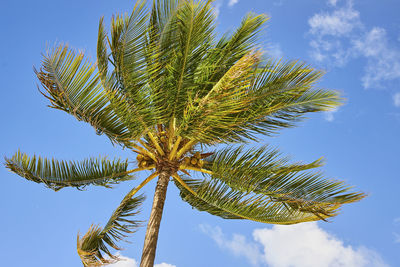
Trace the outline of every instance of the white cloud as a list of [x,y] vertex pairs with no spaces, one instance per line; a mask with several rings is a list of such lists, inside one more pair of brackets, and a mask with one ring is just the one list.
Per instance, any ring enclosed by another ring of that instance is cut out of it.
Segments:
[[[137,267],[139,266],[138,262],[134,259],[126,257],[117,253],[117,255],[121,260],[113,264],[106,266],[113,267]],[[161,263],[159,264],[155,264],[154,267],[175,267],[177,266],[165,263]]]
[[346,65],[349,60],[359,58],[366,60],[363,77],[361,79],[363,88],[382,87],[388,83],[400,79],[400,48],[394,47],[390,44],[385,28],[377,27],[367,28],[361,20],[360,13],[354,9],[352,0],[348,0],[340,7],[336,5],[338,1],[332,0],[327,1],[332,7],[331,12],[324,12],[318,13],[311,17],[308,22],[310,27],[309,32],[311,38],[310,43],[311,49],[310,54],[312,58],[318,62],[340,67]]
[[353,41],[355,50],[368,60],[365,69],[365,74],[362,81],[365,88],[378,87],[382,87],[382,83],[400,78],[400,50],[396,49],[390,47],[385,29],[379,27],[375,27],[358,40]]
[[[394,240],[395,243],[400,243],[400,234],[396,232],[393,232]],[[400,217],[393,219],[393,223],[397,226],[400,225]],[[400,105],[400,93],[396,94],[399,96],[399,107]],[[396,103],[396,98],[395,100],[395,105]]]
[[335,121],[333,120],[335,119],[334,115],[338,110],[338,108],[335,108],[331,110],[324,113],[325,120],[329,122]]
[[[393,96],[394,105],[397,107],[400,107],[400,92],[399,92],[397,93]],[[400,218],[397,218],[397,222],[400,223]]]
[[254,231],[253,235],[255,240],[263,244],[265,258],[268,264],[273,267],[287,267],[291,266],[302,267],[312,267],[325,266],[329,267],[350,266],[354,267],[371,266],[380,267],[387,266],[378,254],[374,251],[363,247],[353,248],[352,246],[343,244],[341,240],[329,233],[318,227],[317,223],[304,223],[291,226],[273,226],[272,229],[259,229]]
[[137,262],[134,259],[126,257],[121,255],[117,255],[121,260],[113,264],[107,266],[112,267],[137,267],[139,266]]
[[244,256],[251,264],[255,265],[259,265],[263,260],[262,254],[257,245],[253,242],[248,242],[243,235],[234,234],[232,240],[227,239],[223,233],[220,227],[210,227],[212,226],[201,224],[200,229],[214,240],[220,248],[225,249],[232,252],[237,256]]
[[400,234],[399,234],[395,232],[393,232],[394,238],[394,242],[396,243],[400,243]]
[[335,10],[332,14],[326,13],[322,13],[316,14],[310,18],[308,22],[310,26],[310,31],[312,34],[316,34],[320,36],[328,35],[335,36],[344,36],[349,34],[356,28],[360,26],[360,16],[359,12],[353,9],[351,4],[346,7]]
[[213,4],[214,8],[213,11],[216,18],[218,18],[218,17],[220,13],[221,8],[223,3],[223,0],[216,0]]
[[336,5],[338,1],[339,0],[328,0],[328,3],[333,6],[337,6]]
[[229,0],[228,6],[231,7],[232,7],[240,1],[238,0]]
[[177,266],[165,263],[160,263],[162,264],[157,264],[153,266],[155,267],[175,267]]
[[[244,256],[254,265],[258,265],[274,267],[317,267],[321,266],[332,267],[366,267],[368,266],[381,267],[387,266],[377,252],[362,246],[354,247],[345,244],[338,238],[318,227],[317,223],[314,222],[310,223],[305,223],[289,226],[278,226],[276,225],[271,228],[257,229],[253,232],[253,237],[256,242],[246,240],[245,236],[235,234],[232,239],[226,238],[219,227],[214,228],[202,225],[201,227],[205,233],[212,237],[219,247],[232,251],[235,255]],[[261,243],[263,250],[258,249]]]
[[275,58],[281,58],[285,55],[284,54],[279,44],[277,43],[272,43],[268,45],[267,46],[267,53],[271,56]]

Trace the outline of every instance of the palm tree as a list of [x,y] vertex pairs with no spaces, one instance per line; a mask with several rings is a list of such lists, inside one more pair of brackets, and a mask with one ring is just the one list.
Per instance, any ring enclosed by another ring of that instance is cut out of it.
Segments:
[[84,266],[99,266],[119,260],[109,249],[120,249],[116,243],[138,229],[140,222],[134,218],[144,197],[137,192],[150,181],[158,177],[151,213],[147,228],[140,267],[153,267],[161,218],[168,185],[171,178],[180,191],[181,198],[195,208],[226,219],[244,219],[273,224],[290,224],[327,219],[336,215],[342,204],[354,202],[364,197],[363,193],[353,192],[341,182],[325,178],[321,173],[311,170],[322,165],[321,159],[308,163],[292,163],[277,150],[268,146],[250,148],[242,145],[278,133],[280,129],[294,126],[308,112],[326,111],[340,104],[342,100],[336,91],[317,88],[316,83],[323,73],[299,61],[275,61],[265,56],[257,44],[257,37],[268,19],[265,15],[248,14],[236,30],[217,39],[215,32],[215,16],[210,1],[168,0],[154,1],[149,11],[144,0],[138,0],[131,15],[115,15],[111,22],[111,33],[107,36],[102,17],[100,21],[97,46],[97,65],[85,61],[83,53],[77,53],[63,45],[50,49],[43,57],[42,67],[35,71],[44,89],[41,93],[51,102],[50,107],[64,111],[92,125],[98,134],[105,134],[112,142],[137,153],[137,166],[130,170],[128,160],[99,158],[90,158],[83,161],[61,161],[35,156],[31,157],[19,151],[11,158],[6,158],[6,167],[26,179],[43,184],[54,190],[70,187],[81,188],[89,185],[110,186],[133,178],[133,173],[149,169],[153,173],[127,194],[104,227],[92,226],[82,238],[78,236],[77,249]]

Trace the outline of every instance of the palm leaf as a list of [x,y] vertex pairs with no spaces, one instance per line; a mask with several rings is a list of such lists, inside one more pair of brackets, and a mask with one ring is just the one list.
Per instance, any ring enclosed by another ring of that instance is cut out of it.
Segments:
[[[324,111],[331,109],[341,104],[341,99],[337,91],[318,89],[313,89],[314,85],[323,74],[302,63],[293,62],[283,63],[269,63],[264,67],[260,69],[256,59],[244,69],[236,68],[247,55],[234,65],[213,87],[206,96],[197,101],[189,102],[185,115],[185,134],[189,136],[195,136],[196,140],[207,143],[224,142],[244,142],[248,139],[258,140],[257,134],[269,135],[275,133],[282,128],[294,126],[306,113]],[[230,81],[235,87],[226,86],[226,90],[221,95],[216,94],[216,99],[211,98],[209,94],[215,94],[215,88],[222,84],[227,84],[226,80]],[[236,85],[235,80],[241,83]],[[208,108],[206,98],[209,103]]]
[[264,68],[257,70],[248,95],[254,99],[249,106],[248,110],[239,115],[243,118],[247,118],[246,121],[233,131],[239,135],[245,132],[248,135],[254,137],[254,134],[259,134],[270,135],[276,133],[280,128],[292,127],[303,118],[305,113],[327,111],[332,109],[342,104],[342,99],[337,91],[320,89],[314,89],[315,85],[324,74],[301,62],[294,61],[288,62],[277,62],[269,61]]
[[163,115],[168,122],[171,117],[181,118],[188,98],[195,94],[196,87],[194,81],[197,68],[210,47],[214,37],[215,19],[211,7],[211,1],[198,2],[188,1],[177,1],[175,4],[167,5],[164,12],[160,11],[160,7],[153,6],[151,29],[153,29],[150,42],[153,46],[153,53],[154,57],[152,63],[158,64],[158,73],[153,76],[152,85],[157,96],[155,102],[163,111]]
[[227,33],[222,36],[220,40],[216,43],[214,47],[210,48],[207,54],[200,64],[197,71],[196,82],[201,85],[197,90],[199,97],[204,97],[227,72],[239,60],[251,52],[259,48],[257,44],[258,35],[269,18],[265,14],[257,15],[249,12],[243,19],[237,30],[231,35]]
[[358,192],[353,193],[349,192],[351,187],[345,186],[343,182],[324,178],[322,174],[317,172],[304,172],[321,166],[322,162],[318,160],[308,164],[296,163],[289,163],[289,158],[281,156],[278,150],[265,147],[247,150],[242,146],[237,148],[230,148],[224,149],[215,153],[211,156],[207,165],[212,174],[212,178],[225,183],[234,189],[244,193],[248,193],[252,192],[268,196],[275,202],[280,202],[294,209],[318,213],[329,213],[324,211],[325,207],[329,210],[332,205],[340,205],[357,201],[366,196]]
[[[77,242],[77,250],[82,262],[84,266],[102,266],[105,264],[109,264],[119,260],[117,256],[113,255],[107,246],[117,250],[121,250],[121,248],[117,246],[115,242],[121,241],[129,234],[136,232],[141,223],[142,222],[135,220],[129,218],[136,215],[139,213],[138,209],[144,200],[144,196],[133,197],[132,192],[136,192],[136,189],[132,189],[124,198],[117,209],[113,213],[111,217],[104,228],[92,225],[86,234],[81,238],[78,233]],[[109,258],[105,257],[106,254]]]
[[184,119],[182,123],[184,131],[182,133],[183,136],[195,136],[196,140],[200,140],[204,142],[209,142],[221,139],[221,135],[227,137],[226,131],[238,123],[237,116],[242,112],[248,109],[249,104],[251,104],[252,99],[247,96],[254,70],[260,59],[260,53],[256,52],[252,52],[244,56],[229,69],[225,74],[211,89],[203,98],[195,99],[193,104],[189,104],[186,109]]
[[[295,209],[280,202],[276,202],[269,197],[263,194],[245,193],[233,189],[223,182],[216,180],[199,180],[188,178],[181,178],[191,190],[187,189],[175,180],[175,185],[179,188],[182,199],[193,207],[201,211],[205,211],[211,214],[227,219],[246,219],[264,223],[277,224],[293,224],[303,222],[320,220],[335,216],[340,205],[326,205],[323,210],[318,213],[314,211],[312,212],[308,209],[304,210],[300,209]],[[194,191],[196,194],[191,193]]]
[[5,166],[13,172],[28,180],[38,183],[43,183],[48,187],[56,191],[66,187],[73,187],[81,189],[89,185],[95,185],[109,187],[113,184],[133,179],[128,170],[128,160],[123,161],[119,159],[111,161],[106,158],[92,158],[84,160],[80,162],[72,161],[60,161],[53,159],[48,159],[38,156],[30,157],[26,154],[19,151],[10,158],[5,158]]
[[83,54],[75,55],[74,51],[69,51],[67,46],[59,46],[46,54],[43,58],[43,62],[41,70],[36,72],[38,77],[47,93],[42,93],[52,102],[50,107],[62,110],[74,116],[78,119],[90,123],[95,129],[98,134],[106,134],[113,141],[129,147],[130,140],[134,140],[142,133],[143,129],[136,127],[131,122],[128,128],[118,115],[122,113],[129,113],[126,102],[121,98],[113,97],[113,105],[109,105],[110,97],[103,89],[99,81],[99,77],[95,72],[95,66],[87,62],[83,63]]

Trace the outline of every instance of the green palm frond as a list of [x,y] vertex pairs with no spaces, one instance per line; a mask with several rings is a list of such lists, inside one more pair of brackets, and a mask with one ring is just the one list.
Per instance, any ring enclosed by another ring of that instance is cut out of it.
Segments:
[[171,117],[181,119],[188,98],[194,96],[196,88],[195,77],[197,68],[210,47],[214,37],[215,21],[211,6],[211,1],[198,2],[184,1],[178,1],[176,4],[166,5],[167,10],[160,15],[159,7],[153,6],[151,29],[156,28],[152,32],[151,41],[153,45],[153,59],[152,63],[158,64],[158,73],[154,75],[152,82],[157,97],[155,100],[156,105],[163,109],[163,114],[168,122]]
[[[114,212],[104,228],[92,225],[86,234],[81,238],[78,233],[77,242],[77,250],[82,262],[84,266],[101,266],[118,261],[118,257],[112,254],[109,249],[108,246],[116,250],[122,250],[115,242],[123,240],[129,234],[136,232],[141,225],[141,222],[130,218],[130,217],[135,216],[139,213],[138,209],[144,200],[144,196],[133,197],[132,192],[136,192],[135,188],[128,193]],[[105,257],[106,254],[109,258]]]
[[322,162],[318,160],[308,164],[296,163],[289,163],[290,158],[281,156],[278,150],[265,147],[247,150],[242,146],[237,148],[228,148],[218,151],[210,157],[207,167],[212,173],[211,177],[216,180],[222,181],[234,189],[246,193],[254,193],[269,196],[272,201],[276,202],[280,202],[294,209],[319,213],[324,213],[325,206],[329,210],[332,205],[340,205],[357,201],[366,196],[358,192],[349,192],[351,187],[345,186],[343,182],[324,178],[322,174],[318,172],[305,172],[308,170],[316,168],[321,166]]
[[222,36],[221,38],[209,51],[198,67],[198,71],[196,77],[196,83],[200,85],[197,91],[199,97],[205,96],[218,81],[225,75],[228,70],[242,58],[253,51],[259,49],[257,42],[259,32],[262,30],[269,18],[265,14],[257,15],[249,12],[243,19],[238,29],[231,35],[227,33]]
[[189,103],[185,111],[185,115],[182,124],[191,126],[183,129],[182,136],[196,136],[196,140],[207,141],[211,141],[222,138],[220,136],[227,136],[226,132],[233,126],[238,124],[237,118],[240,113],[246,111],[251,103],[252,99],[248,97],[248,92],[255,67],[258,63],[260,59],[260,52],[252,52],[245,55],[228,70],[225,74],[211,89],[204,97],[194,100],[192,105]]
[[111,141],[119,143],[129,147],[130,140],[138,139],[144,128],[133,127],[133,122],[129,129],[117,114],[128,113],[131,111],[127,108],[127,103],[120,98],[113,97],[113,105],[109,105],[110,97],[103,89],[99,81],[99,77],[95,72],[95,66],[87,62],[83,62],[83,54],[75,55],[75,51],[70,51],[67,46],[60,46],[48,52],[43,58],[42,68],[36,73],[43,86],[47,93],[42,93],[52,102],[50,107],[62,110],[74,116],[78,119],[90,123],[95,129],[98,134],[104,133],[109,137]]
[[131,172],[127,170],[129,161],[117,159],[112,161],[105,158],[92,158],[84,160],[80,162],[74,161],[60,161],[53,159],[48,159],[38,156],[30,157],[26,154],[19,151],[10,158],[5,158],[5,166],[13,172],[31,181],[38,183],[43,183],[48,187],[56,191],[66,187],[73,187],[80,189],[90,185],[96,185],[109,187],[113,184],[133,179]]
[[[259,60],[255,60],[248,65],[246,70],[235,68],[246,56],[241,59],[210,89],[209,93],[214,93],[214,89],[221,84],[225,85],[226,92],[215,96],[215,101],[207,95],[197,101],[189,102],[185,115],[185,135],[193,136],[201,142],[211,143],[220,142],[244,142],[248,139],[258,140],[257,134],[269,135],[277,132],[280,128],[291,127],[297,122],[302,119],[305,113],[313,112],[326,111],[340,105],[342,100],[336,91],[312,88],[323,74],[302,63],[294,62],[281,63],[277,62],[270,62],[263,68],[258,67]],[[226,79],[234,85],[234,90],[227,86]],[[235,80],[240,81],[240,85],[235,84]],[[208,99],[208,107],[204,99]],[[233,74],[230,74],[233,69]]]
[[110,79],[108,71],[109,71],[108,67],[109,57],[107,47],[107,40],[108,40],[104,24],[104,17],[100,18],[98,33],[97,48],[97,65],[103,88],[107,88],[111,87],[109,78]]
[[[117,16],[112,19],[111,37],[110,50],[111,48],[112,61],[114,65],[114,72],[119,84],[118,90],[122,91],[131,98],[135,100],[135,104],[145,101],[145,95],[143,95],[143,88],[147,81],[147,77],[145,55],[145,49],[143,49],[146,43],[147,29],[147,22],[149,17],[149,13],[146,8],[145,1],[140,0],[136,2],[135,6],[129,17]],[[103,38],[99,31],[99,39],[98,44]],[[146,102],[142,104],[145,106]],[[97,53],[101,55],[103,53]]]
[[243,127],[235,130],[240,136],[244,129],[246,133],[270,135],[276,133],[280,128],[292,127],[303,118],[305,113],[326,111],[330,110],[342,104],[343,100],[337,91],[321,89],[315,89],[316,84],[322,76],[323,73],[301,62],[294,61],[288,62],[279,62],[268,61],[264,68],[257,70],[249,92],[249,97],[254,98],[248,110],[240,115],[248,120],[239,126]]
[[303,222],[320,220],[335,216],[340,205],[325,205],[322,210],[317,210],[318,206],[312,212],[308,209],[295,209],[274,200],[264,194],[246,193],[234,189],[230,187],[225,183],[215,179],[211,180],[199,180],[188,178],[181,178],[191,190],[187,189],[175,180],[176,185],[180,190],[180,194],[183,200],[187,202],[193,207],[201,211],[205,211],[211,214],[227,219],[246,219],[264,223],[277,224],[293,224]]

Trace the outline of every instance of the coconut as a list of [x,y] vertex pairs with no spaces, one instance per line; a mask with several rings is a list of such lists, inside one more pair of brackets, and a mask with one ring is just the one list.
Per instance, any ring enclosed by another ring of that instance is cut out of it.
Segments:
[[192,165],[196,165],[198,161],[198,159],[194,157],[192,157],[190,162],[191,162]]

